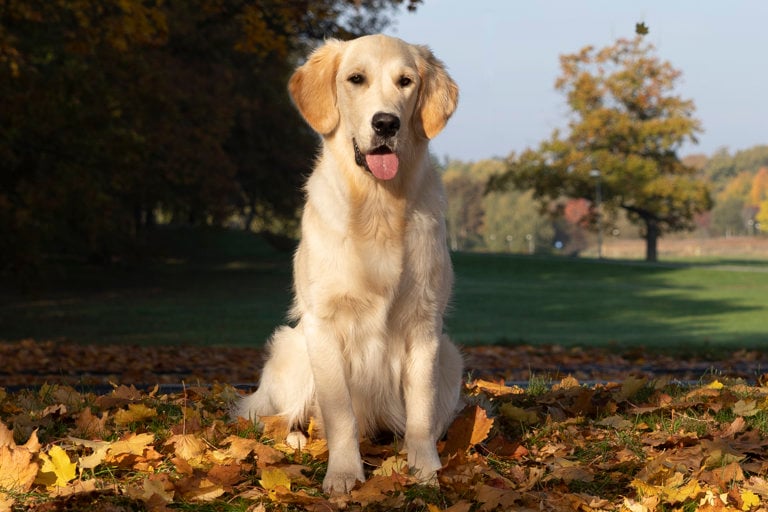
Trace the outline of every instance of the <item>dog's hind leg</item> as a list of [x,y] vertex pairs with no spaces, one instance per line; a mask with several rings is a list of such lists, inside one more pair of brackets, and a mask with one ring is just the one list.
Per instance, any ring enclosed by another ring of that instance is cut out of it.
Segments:
[[263,369],[258,390],[252,394],[242,398],[236,407],[235,415],[256,421],[262,416],[280,415],[285,417],[289,427],[304,423],[307,419],[310,407],[314,400],[314,380],[303,335],[300,330],[285,326],[278,329],[273,335],[268,348],[269,354]]

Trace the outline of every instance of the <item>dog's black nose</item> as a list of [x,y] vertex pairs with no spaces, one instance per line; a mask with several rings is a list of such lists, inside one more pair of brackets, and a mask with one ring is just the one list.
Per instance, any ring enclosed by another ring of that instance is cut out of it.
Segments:
[[396,134],[400,127],[400,120],[396,115],[380,112],[374,115],[372,119],[372,126],[376,134],[383,137],[390,137]]

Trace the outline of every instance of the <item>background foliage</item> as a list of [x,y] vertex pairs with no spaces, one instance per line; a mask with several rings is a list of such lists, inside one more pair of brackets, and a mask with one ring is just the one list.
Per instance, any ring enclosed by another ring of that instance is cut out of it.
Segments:
[[130,256],[141,248],[145,230],[160,221],[192,224],[223,224],[236,213],[249,228],[287,230],[295,217],[304,172],[310,167],[316,140],[289,102],[284,86],[291,71],[311,46],[327,37],[349,38],[380,29],[389,22],[388,13],[399,4],[414,9],[419,0],[293,0],[289,2],[229,0],[159,1],[127,0],[26,1],[4,0],[0,7],[0,269],[33,269],[43,254],[86,256],[98,262]]

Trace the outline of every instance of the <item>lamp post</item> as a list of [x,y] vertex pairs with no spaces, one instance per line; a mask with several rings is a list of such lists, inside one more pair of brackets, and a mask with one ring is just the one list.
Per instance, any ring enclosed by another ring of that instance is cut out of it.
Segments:
[[602,259],[602,223],[601,204],[602,200],[601,183],[601,171],[597,169],[592,169],[589,173],[590,177],[594,178],[596,186],[595,197],[596,218],[597,224],[597,249],[598,259]]

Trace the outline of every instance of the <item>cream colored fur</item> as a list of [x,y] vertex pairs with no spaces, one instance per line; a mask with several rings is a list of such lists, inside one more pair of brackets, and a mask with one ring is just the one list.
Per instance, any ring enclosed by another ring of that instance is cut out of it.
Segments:
[[[358,439],[384,429],[404,435],[409,464],[422,480],[431,480],[441,465],[435,444],[453,418],[459,399],[462,361],[458,350],[443,333],[443,315],[452,287],[452,271],[445,238],[445,198],[440,178],[430,164],[427,141],[441,131],[456,106],[459,90],[429,49],[379,34],[345,42],[331,40],[313,53],[291,78],[288,91],[305,119],[322,137],[321,152],[307,184],[300,243],[294,258],[295,301],[292,312],[296,327],[280,327],[273,336],[258,390],[241,401],[237,414],[254,420],[263,415],[284,415],[292,426],[304,423],[310,414],[320,415],[329,447],[329,464],[323,487],[326,492],[347,492],[364,477]],[[381,142],[372,126],[373,115],[382,112],[398,117],[401,127],[386,141],[399,157],[399,170],[393,179],[380,181],[355,161],[354,141],[365,155]]]

